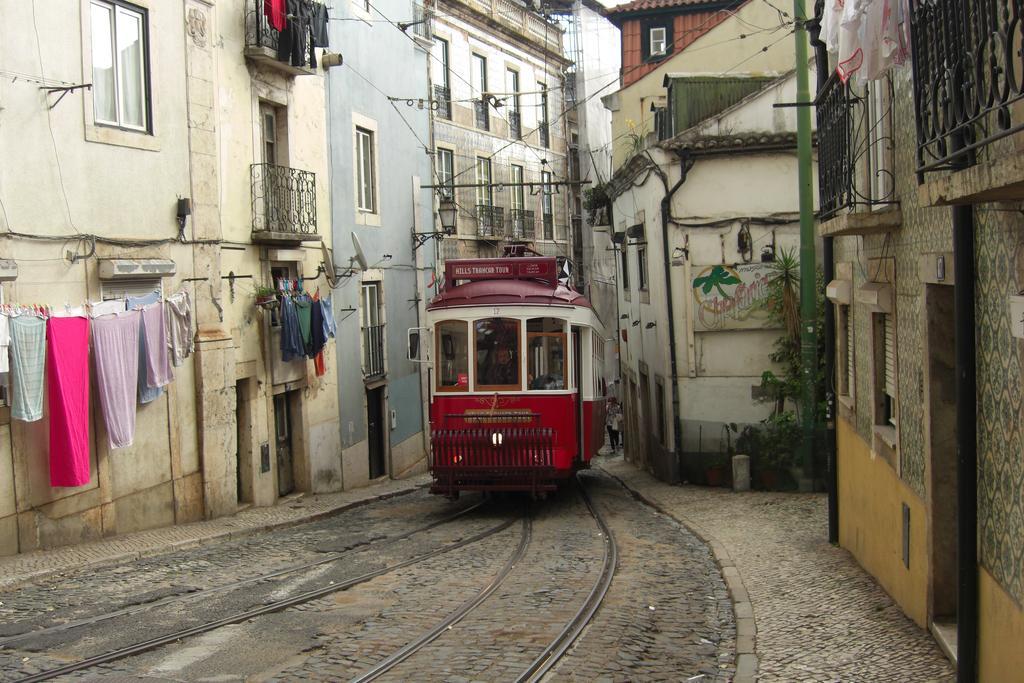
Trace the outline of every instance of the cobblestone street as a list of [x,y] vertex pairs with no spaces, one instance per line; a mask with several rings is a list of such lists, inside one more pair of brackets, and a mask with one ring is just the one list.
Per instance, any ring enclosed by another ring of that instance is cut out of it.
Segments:
[[[758,680],[768,682],[811,681],[955,681],[954,671],[929,634],[915,625],[846,551],[827,543],[825,495],[755,492],[735,494],[726,489],[665,485],[618,457],[600,461],[600,467],[626,484],[634,492],[700,534],[711,545],[721,564],[734,566],[749,597],[756,629],[756,654],[759,661]],[[740,652],[750,646],[740,643]]]
[[[304,524],[98,566],[20,581],[10,574],[8,588],[0,592],[0,680],[219,680],[367,680],[378,673],[386,680],[475,681],[514,680],[543,659],[549,679],[578,681],[691,680],[724,681],[733,679],[737,628],[725,583],[707,546],[682,526],[636,500],[612,478],[598,471],[581,474],[582,487],[612,534],[607,538],[575,485],[542,502],[511,495],[488,501],[468,494],[455,504],[422,491],[378,501]],[[607,569],[612,539],[618,557],[608,594],[592,593]],[[597,608],[590,620],[578,618],[588,604]],[[60,669],[90,659],[86,669]]]

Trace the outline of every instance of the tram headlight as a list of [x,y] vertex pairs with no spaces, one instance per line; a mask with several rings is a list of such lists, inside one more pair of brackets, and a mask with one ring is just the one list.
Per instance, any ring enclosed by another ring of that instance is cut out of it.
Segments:
[[492,446],[497,447],[503,445],[503,434],[500,432],[493,432],[491,438],[492,442]]

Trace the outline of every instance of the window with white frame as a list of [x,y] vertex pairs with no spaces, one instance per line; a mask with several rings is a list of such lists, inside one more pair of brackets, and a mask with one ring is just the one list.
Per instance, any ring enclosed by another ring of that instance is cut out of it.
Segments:
[[90,24],[92,51],[92,93],[95,123],[145,132],[150,130],[149,117],[150,107],[149,98],[148,31],[146,10],[118,0],[93,0],[90,4]]
[[375,135],[372,130],[356,126],[357,173],[357,205],[360,211],[371,213],[377,213],[376,182]]
[[438,156],[437,167],[438,180],[443,189],[444,195],[450,198],[454,198],[454,189],[452,186],[454,182],[454,155],[452,150],[438,148],[437,151]]
[[650,56],[664,55],[666,53],[667,35],[667,31],[665,27],[654,27],[649,29]]
[[476,189],[476,204],[479,206],[493,206],[493,188],[491,184],[492,173],[491,160],[485,157],[477,157],[476,162],[476,184],[478,185]]
[[523,210],[525,207],[525,199],[524,188],[522,184],[524,181],[524,170],[523,166],[512,164],[510,178],[511,208],[514,210]]

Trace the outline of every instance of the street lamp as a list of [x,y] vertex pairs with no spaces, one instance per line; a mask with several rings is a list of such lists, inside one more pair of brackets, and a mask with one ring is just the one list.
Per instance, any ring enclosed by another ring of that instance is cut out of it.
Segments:
[[422,246],[427,242],[431,240],[439,240],[447,236],[455,234],[458,208],[453,198],[444,193],[439,200],[438,209],[438,214],[441,226],[441,231],[437,231],[420,233],[413,233],[414,243],[414,251]]
[[444,196],[439,200],[438,214],[442,228],[443,234],[448,235],[454,234],[457,220],[457,207],[453,199],[448,196]]

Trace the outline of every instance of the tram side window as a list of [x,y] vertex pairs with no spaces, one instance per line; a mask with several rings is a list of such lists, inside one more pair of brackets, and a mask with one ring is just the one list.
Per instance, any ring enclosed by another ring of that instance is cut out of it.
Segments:
[[528,369],[528,389],[533,390],[565,390],[566,337],[563,320],[552,318],[535,318],[527,321]]
[[467,391],[469,383],[468,375],[469,363],[469,346],[468,323],[464,321],[444,321],[437,324],[437,365],[438,391]]
[[514,319],[493,318],[476,321],[475,326],[476,365],[475,388],[479,390],[521,390],[519,341],[520,333],[519,321]]

